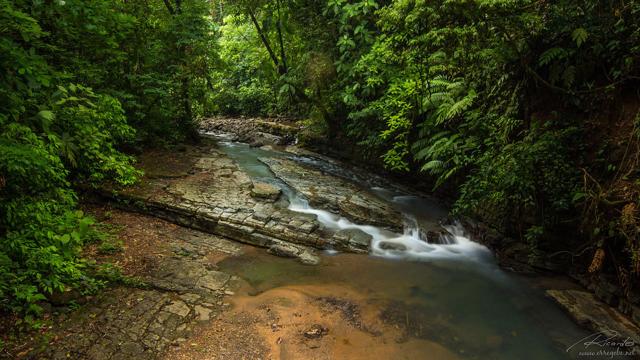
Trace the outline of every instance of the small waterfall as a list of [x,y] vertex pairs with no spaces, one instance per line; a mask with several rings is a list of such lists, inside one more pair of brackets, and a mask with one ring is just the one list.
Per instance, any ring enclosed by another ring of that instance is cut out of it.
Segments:
[[421,230],[413,215],[405,213],[407,220],[402,234],[395,233],[375,226],[355,224],[348,219],[325,210],[312,208],[305,199],[294,195],[290,200],[289,210],[316,215],[318,221],[326,227],[333,230],[352,229],[358,229],[372,236],[371,248],[372,254],[377,256],[393,258],[424,259],[449,258],[468,259],[482,261],[489,261],[491,254],[487,248],[468,239],[465,235],[463,227],[459,224],[444,226],[444,231],[431,238]]

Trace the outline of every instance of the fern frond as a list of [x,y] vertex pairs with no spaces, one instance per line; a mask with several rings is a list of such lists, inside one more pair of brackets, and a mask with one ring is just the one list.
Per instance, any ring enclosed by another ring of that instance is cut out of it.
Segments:
[[539,63],[540,66],[544,66],[552,62],[552,61],[561,59],[567,56],[567,52],[565,49],[556,47],[555,48],[551,48],[547,50],[540,56]]

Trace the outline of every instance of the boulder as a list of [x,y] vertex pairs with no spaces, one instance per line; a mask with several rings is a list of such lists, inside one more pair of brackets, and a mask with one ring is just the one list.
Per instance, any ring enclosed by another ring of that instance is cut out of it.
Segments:
[[355,252],[363,253],[367,253],[369,250],[372,237],[368,234],[358,229],[345,229],[337,231],[332,238],[332,242],[338,249],[343,250],[347,250]]
[[285,142],[282,137],[275,135],[263,132],[255,132],[253,140],[250,145],[253,147],[259,147],[267,145],[281,145]]
[[273,201],[277,200],[281,193],[281,189],[274,185],[266,183],[259,182],[255,182],[252,187],[251,194],[254,198],[258,198],[265,199]]
[[400,243],[384,241],[380,242],[379,247],[384,250],[401,251],[406,251],[407,249],[405,245]]
[[383,227],[396,232],[403,231],[403,221],[401,213],[389,202],[377,196],[373,193],[350,181],[324,172],[320,170],[292,160],[287,159],[261,158],[260,160],[267,165],[276,176],[307,198],[312,207],[324,209],[342,216],[356,223]]
[[293,245],[287,244],[274,244],[268,248],[267,252],[270,254],[281,257],[294,258],[297,256],[299,249]]

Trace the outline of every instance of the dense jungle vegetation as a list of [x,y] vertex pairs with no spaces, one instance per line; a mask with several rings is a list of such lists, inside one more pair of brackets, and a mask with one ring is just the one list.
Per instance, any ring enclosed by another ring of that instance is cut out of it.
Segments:
[[640,280],[639,200],[640,112],[640,2],[628,0],[560,1],[506,0],[322,0],[150,0],[146,1],[0,0],[0,308],[33,319],[42,311],[37,303],[66,288],[94,292],[114,275],[80,256],[83,244],[101,239],[100,227],[77,209],[79,192],[106,184],[132,185],[141,174],[134,166],[136,152],[143,148],[196,140],[197,119],[213,115],[281,116],[299,119],[305,127],[300,140],[311,147],[333,146],[353,158],[398,174],[410,173],[421,182],[455,197],[454,212],[477,218],[526,245],[532,265],[550,260],[572,264],[579,271],[610,274],[628,294]]

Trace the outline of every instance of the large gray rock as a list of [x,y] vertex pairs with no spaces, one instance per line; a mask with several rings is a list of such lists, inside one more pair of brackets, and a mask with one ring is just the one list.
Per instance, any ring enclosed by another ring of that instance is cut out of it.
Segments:
[[[231,159],[213,144],[207,144],[207,139],[203,139],[203,145],[197,148],[190,148],[181,153],[153,154],[153,159],[174,156],[172,163],[181,165],[175,170],[184,173],[184,164],[191,164],[186,176],[177,177],[171,176],[172,167],[163,165],[163,172],[169,176],[153,179],[143,178],[140,185],[120,191],[106,190],[103,195],[117,199],[120,206],[152,215],[183,226],[222,236],[237,241],[266,248],[285,242],[302,247],[323,249],[334,248],[346,251],[367,252],[369,240],[362,235],[333,237],[335,231],[321,227],[314,215],[290,211],[274,200],[282,193],[278,187],[267,183],[255,182]],[[394,217],[394,213],[383,203],[367,195],[354,195],[353,205],[343,204],[348,209],[367,199],[386,210],[374,212],[370,219],[388,219]],[[320,260],[310,251],[298,251],[295,255],[301,262],[311,264]],[[331,181],[340,179],[332,178],[325,180],[326,193],[332,193]],[[158,162],[142,161],[149,166],[159,166]],[[341,187],[339,191],[343,199],[347,188]],[[361,215],[364,221],[369,215]],[[362,214],[367,209],[357,210]],[[397,215],[397,223],[401,223]]]
[[320,258],[311,251],[310,249],[292,244],[283,242],[271,245],[268,250],[270,254],[282,257],[298,258],[303,264],[312,265],[316,265],[320,263]]
[[260,147],[268,145],[283,145],[285,141],[284,141],[282,137],[268,133],[262,132],[255,132],[253,136],[253,141],[249,144],[253,147]]
[[201,130],[232,135],[231,137],[234,141],[238,141],[250,144],[254,146],[271,145],[284,145],[292,142],[301,128],[294,123],[280,119],[237,118],[208,118],[201,121],[200,126]]

